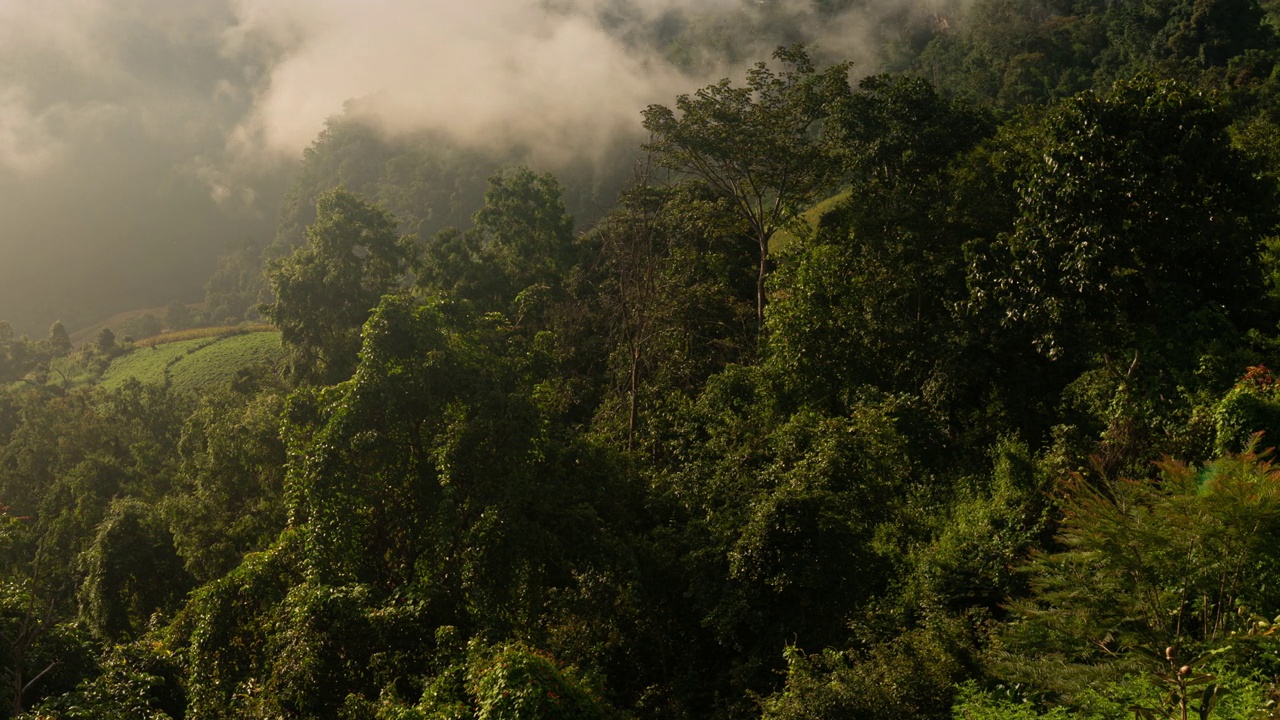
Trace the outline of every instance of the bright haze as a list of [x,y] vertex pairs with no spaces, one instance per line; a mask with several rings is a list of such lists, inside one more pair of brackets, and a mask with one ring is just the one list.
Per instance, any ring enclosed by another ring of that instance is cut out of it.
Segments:
[[[739,75],[743,63],[765,57],[774,45],[802,40],[873,70],[876,41],[868,31],[877,16],[900,9],[900,2],[860,3],[858,11],[821,19],[810,0],[308,0],[0,0],[0,317],[25,332],[39,335],[56,318],[74,329],[125,309],[201,299],[203,282],[228,243],[271,236],[290,168],[324,125],[350,99],[369,123],[391,135],[433,129],[487,148],[524,147],[551,166],[568,159],[603,158],[611,146],[641,140],[640,111],[651,102],[666,102],[714,78]],[[757,29],[734,47],[671,47],[682,31],[744,22]]]

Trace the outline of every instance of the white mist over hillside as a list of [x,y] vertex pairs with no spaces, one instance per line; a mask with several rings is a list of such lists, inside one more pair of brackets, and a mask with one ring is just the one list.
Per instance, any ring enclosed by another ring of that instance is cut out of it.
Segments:
[[[286,168],[345,105],[391,135],[432,129],[487,148],[523,147],[552,164],[561,159],[599,157],[616,142],[641,140],[640,111],[723,76],[740,77],[743,65],[766,56],[774,45],[803,40],[872,72],[881,41],[868,29],[905,8],[901,2],[870,2],[835,17],[820,12],[815,0],[431,0],[72,0],[54,4],[28,0],[0,0],[0,316],[33,333],[60,316],[74,326],[125,306],[198,299],[202,280],[225,245],[248,236],[270,237]],[[681,35],[712,39],[706,46],[672,46]],[[924,0],[912,12],[931,12]]]

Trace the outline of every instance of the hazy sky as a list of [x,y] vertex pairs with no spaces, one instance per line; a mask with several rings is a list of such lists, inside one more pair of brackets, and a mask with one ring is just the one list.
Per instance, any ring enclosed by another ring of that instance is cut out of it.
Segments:
[[[202,282],[227,244],[248,235],[271,236],[284,171],[348,99],[359,98],[374,122],[391,133],[433,128],[485,145],[514,141],[539,148],[548,157],[597,153],[621,133],[638,133],[641,109],[738,69],[706,62],[692,78],[654,51],[652,41],[674,20],[714,23],[717,17],[767,10],[787,15],[789,26],[841,57],[868,60],[873,43],[862,30],[868,10],[838,22],[817,22],[807,0],[510,0],[64,0],[0,0],[0,317],[36,333],[57,317],[75,326],[130,306],[200,298]],[[760,58],[773,38],[761,37]]]

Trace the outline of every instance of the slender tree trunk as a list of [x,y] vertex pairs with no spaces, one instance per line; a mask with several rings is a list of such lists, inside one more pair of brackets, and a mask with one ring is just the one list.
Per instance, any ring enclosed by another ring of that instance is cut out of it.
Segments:
[[765,305],[765,280],[768,268],[768,237],[761,235],[759,239],[760,249],[760,256],[757,280],[757,326],[759,335],[763,333],[763,316]]
[[22,713],[26,692],[60,663],[56,660],[39,672],[33,678],[27,679],[23,670],[27,657],[27,653],[39,635],[43,633],[52,621],[53,611],[52,601],[42,617],[37,617],[34,597],[30,602],[25,615],[11,644],[10,653],[14,663],[11,672],[12,689],[11,708],[12,717]]
[[639,365],[639,349],[633,345],[631,352],[631,365],[629,375],[629,401],[628,424],[628,450],[634,449],[634,440],[638,410],[638,387]]

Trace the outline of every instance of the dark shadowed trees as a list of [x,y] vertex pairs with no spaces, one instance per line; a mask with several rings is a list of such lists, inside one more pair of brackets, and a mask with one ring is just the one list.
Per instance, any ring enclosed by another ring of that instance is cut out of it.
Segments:
[[975,307],[995,306],[1006,325],[1031,330],[1037,348],[1051,359],[1070,352],[1081,358],[1144,342],[1164,344],[1149,333],[1167,333],[1207,312],[1241,324],[1262,305],[1263,286],[1258,260],[1259,242],[1275,228],[1275,186],[1256,177],[1250,163],[1230,145],[1225,110],[1211,97],[1177,83],[1140,80],[1117,84],[1107,95],[1081,94],[1058,104],[1024,134],[1006,136],[1021,164],[1017,185],[1018,213],[1011,231],[971,248],[970,286]]

